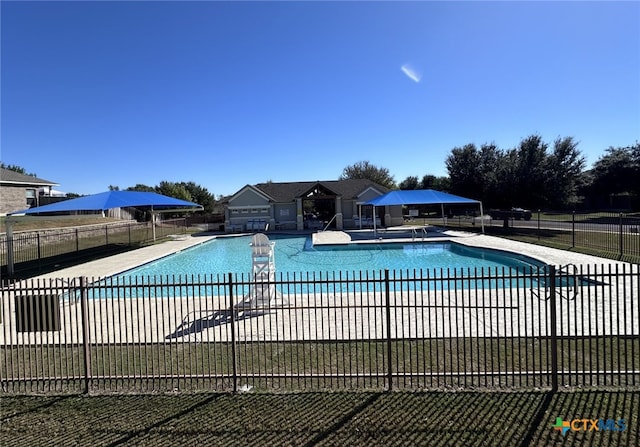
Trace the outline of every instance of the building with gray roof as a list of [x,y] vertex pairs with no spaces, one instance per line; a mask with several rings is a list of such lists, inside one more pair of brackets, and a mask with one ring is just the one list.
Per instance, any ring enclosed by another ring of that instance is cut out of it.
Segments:
[[50,189],[59,184],[54,182],[33,176],[24,174],[5,168],[0,168],[0,215],[4,215],[27,208],[40,206],[40,198],[39,191],[42,187]]
[[[269,182],[252,185],[247,185],[231,196],[225,205],[225,228],[227,232],[242,231],[263,231],[267,229],[286,230],[322,229],[327,227],[339,230],[372,226],[372,206],[362,206],[368,201],[389,192],[388,188],[366,179],[347,179],[342,180],[299,182]],[[386,208],[382,214],[386,225],[402,224],[402,208],[397,206]]]

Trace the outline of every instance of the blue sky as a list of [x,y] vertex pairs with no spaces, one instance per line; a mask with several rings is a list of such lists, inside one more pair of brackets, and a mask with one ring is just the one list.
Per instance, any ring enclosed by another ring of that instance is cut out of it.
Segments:
[[446,175],[445,159],[453,147],[494,142],[502,149],[514,148],[523,138],[537,133],[550,144],[558,137],[573,136],[590,166],[610,147],[628,146],[640,140],[640,2],[223,2],[213,1],[183,2],[1,2],[1,160],[60,184],[61,191],[90,194],[106,191],[110,184],[125,188],[139,183],[154,186],[163,181],[193,181],[216,195],[232,194],[248,183],[337,179],[345,167],[363,160],[388,169],[398,183],[409,176]]

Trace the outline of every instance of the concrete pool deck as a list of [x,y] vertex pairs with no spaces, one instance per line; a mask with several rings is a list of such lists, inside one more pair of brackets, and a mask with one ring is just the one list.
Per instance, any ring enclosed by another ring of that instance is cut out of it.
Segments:
[[88,262],[35,277],[37,279],[86,277],[102,278],[112,276],[153,261],[214,239],[219,236],[213,235],[195,235],[191,237],[172,239],[162,243],[156,244]]
[[[425,237],[414,237],[410,231],[406,233],[395,233],[382,232],[374,239],[372,230],[362,230],[350,232],[331,231],[312,233],[315,245],[337,245],[349,243],[395,243],[451,241],[467,246],[488,248],[506,251],[529,256],[545,263],[560,266],[571,263],[578,266],[610,264],[627,264],[619,261],[526,243],[493,236],[457,231],[428,232]],[[99,278],[109,277],[197,245],[219,238],[236,237],[250,234],[239,234],[227,235],[203,233],[184,238],[178,238],[165,242],[73,266],[38,276],[33,279],[88,277]]]

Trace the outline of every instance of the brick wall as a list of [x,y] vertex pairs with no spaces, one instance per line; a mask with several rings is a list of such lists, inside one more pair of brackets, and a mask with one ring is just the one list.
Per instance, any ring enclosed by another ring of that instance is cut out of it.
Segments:
[[0,186],[0,215],[5,215],[9,213],[25,209],[27,207],[26,200],[26,188],[22,187],[16,187]]

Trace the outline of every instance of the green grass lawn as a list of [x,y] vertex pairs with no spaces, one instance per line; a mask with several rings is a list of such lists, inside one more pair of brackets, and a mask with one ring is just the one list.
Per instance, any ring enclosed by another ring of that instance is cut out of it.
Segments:
[[[527,389],[551,387],[551,379],[547,371],[551,370],[550,341],[546,338],[460,338],[394,341],[388,345],[383,341],[238,343],[236,347],[237,386],[249,383],[259,392],[275,392],[373,390],[387,389],[388,364],[393,374],[392,385],[393,390],[456,389]],[[92,346],[89,352],[92,376],[90,391],[96,393],[166,392],[176,389],[186,392],[232,391],[233,361],[231,343],[179,343],[175,344]],[[638,375],[630,373],[605,373],[601,371],[636,371],[640,362],[640,337],[602,337],[559,339],[557,348],[560,385],[596,387],[638,385]],[[23,378],[6,387],[7,392],[36,394],[50,392],[82,392],[84,372],[83,354],[80,347],[72,345],[65,347],[48,346],[18,347],[4,347],[0,349],[0,378]],[[42,377],[57,377],[53,384]],[[386,356],[387,348],[392,355],[389,364]],[[38,382],[26,378],[42,378]]]
[[[469,392],[371,393],[339,392],[278,394],[246,393],[242,394],[136,395],[77,397],[3,397],[0,401],[0,446],[84,445],[93,447],[124,445],[151,446],[201,445],[214,446],[449,446],[547,446],[558,445],[581,446],[636,446],[640,444],[640,426],[639,421],[640,391],[566,391],[553,394],[541,392]],[[621,431],[568,431],[564,436],[553,428],[557,418],[567,421],[578,419],[624,419],[625,429]]]

